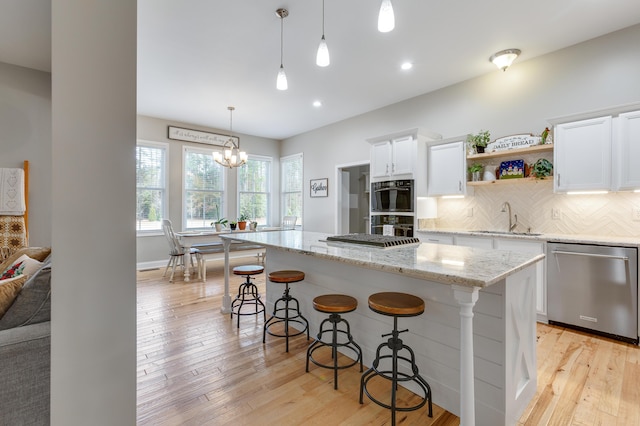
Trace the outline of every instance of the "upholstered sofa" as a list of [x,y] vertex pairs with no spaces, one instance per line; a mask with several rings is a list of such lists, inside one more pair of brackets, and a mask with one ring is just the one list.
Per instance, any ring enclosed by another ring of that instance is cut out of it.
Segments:
[[50,326],[51,308],[51,274],[50,249],[32,247],[18,250],[0,264],[0,272],[11,266],[20,256],[25,255],[38,262],[36,270],[23,277],[20,284],[11,288],[0,280],[0,425],[48,425],[50,421],[50,354],[51,330]]

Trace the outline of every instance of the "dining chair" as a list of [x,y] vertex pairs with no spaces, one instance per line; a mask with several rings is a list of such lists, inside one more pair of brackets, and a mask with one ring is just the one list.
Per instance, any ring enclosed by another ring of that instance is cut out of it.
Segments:
[[295,225],[297,221],[297,216],[286,216],[283,218],[282,227],[284,229],[295,229]]
[[184,259],[185,254],[188,254],[192,269],[194,265],[193,257],[196,253],[196,248],[190,248],[189,253],[185,253],[185,248],[178,239],[173,230],[171,221],[165,218],[162,222],[162,229],[170,248],[170,257],[163,276],[164,278],[171,266],[171,274],[168,282],[173,282],[173,279],[176,267],[179,266],[184,270],[185,266]]

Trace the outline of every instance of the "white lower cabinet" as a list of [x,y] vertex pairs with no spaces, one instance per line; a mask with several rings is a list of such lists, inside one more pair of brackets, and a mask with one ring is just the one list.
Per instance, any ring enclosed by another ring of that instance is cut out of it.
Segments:
[[487,249],[493,249],[493,237],[468,236],[456,235],[454,239],[456,245],[476,248]]
[[450,245],[454,245],[453,237],[452,235],[431,233],[421,232],[417,231],[417,236],[422,243],[433,243]]
[[[546,260],[537,263],[536,280],[536,308],[538,321],[547,322],[547,297],[546,274]],[[533,254],[545,254],[545,243],[537,241],[526,241],[513,239],[499,238],[494,238],[494,248],[502,250],[517,251]]]

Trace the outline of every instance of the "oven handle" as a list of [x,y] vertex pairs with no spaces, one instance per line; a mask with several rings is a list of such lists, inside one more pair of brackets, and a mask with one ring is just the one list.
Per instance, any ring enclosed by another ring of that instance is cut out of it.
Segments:
[[396,190],[399,191],[410,191],[410,188],[398,187],[394,187],[392,188],[387,188],[377,189],[373,191],[375,192],[379,192]]
[[602,258],[613,259],[618,259],[627,262],[629,261],[629,258],[625,256],[619,256],[609,255],[597,254],[577,252],[573,252],[557,250],[553,250],[551,254],[558,254],[571,255]]

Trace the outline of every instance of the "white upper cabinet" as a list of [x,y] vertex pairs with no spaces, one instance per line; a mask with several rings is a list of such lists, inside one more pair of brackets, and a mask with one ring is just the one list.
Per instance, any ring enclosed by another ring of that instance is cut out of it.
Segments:
[[617,178],[616,183],[616,189],[621,190],[633,190],[640,189],[640,111],[633,111],[635,112],[623,113],[614,119],[614,128],[618,131],[614,134],[615,140],[617,165],[614,169]]
[[403,137],[379,142],[372,144],[371,159],[372,178],[387,177],[412,174],[416,152],[416,140],[411,136]]
[[554,168],[555,170],[554,189],[558,192],[579,191],[610,190],[612,186],[611,182],[612,136],[612,116],[605,116],[591,119],[564,123],[556,125],[555,130]]
[[463,140],[436,145],[431,145],[428,147],[427,172],[427,196],[433,196],[458,195],[464,195],[466,184],[466,163],[465,142]]

